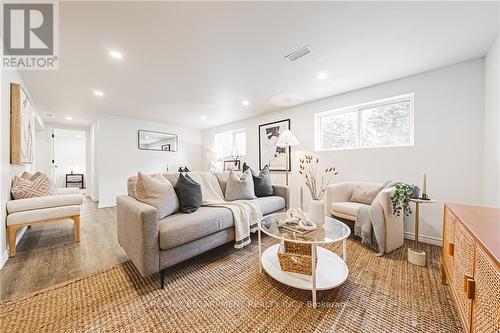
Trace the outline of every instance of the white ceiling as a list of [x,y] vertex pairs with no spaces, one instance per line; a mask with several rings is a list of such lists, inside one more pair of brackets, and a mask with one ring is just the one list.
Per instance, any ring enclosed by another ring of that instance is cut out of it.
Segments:
[[[65,115],[72,115],[72,124],[88,124],[100,112],[202,128],[211,127],[283,108],[283,103],[301,103],[391,80],[466,60],[483,56],[499,31],[499,2],[493,2],[261,2],[169,2],[60,2],[60,69],[56,71],[24,71],[22,75],[42,115],[53,112],[57,117],[48,121],[65,122]],[[284,60],[285,55],[305,45],[311,45],[313,53],[293,63]],[[113,59],[107,54],[113,48],[125,54],[122,60]],[[325,70],[330,74],[326,80],[317,80],[317,73]],[[106,95],[100,98],[93,95],[93,89],[102,90]],[[241,100],[249,100],[252,105],[245,107],[241,105]],[[286,95],[294,96],[291,101],[286,101]]]

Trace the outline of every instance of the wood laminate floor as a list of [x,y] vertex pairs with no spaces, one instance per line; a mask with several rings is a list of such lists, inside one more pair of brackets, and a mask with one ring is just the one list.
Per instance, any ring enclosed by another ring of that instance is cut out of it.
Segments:
[[75,243],[73,224],[71,220],[35,226],[27,230],[17,246],[17,253],[14,258],[10,258],[0,272],[0,300],[17,298],[78,277],[107,268],[111,266],[129,260],[123,250],[119,245],[117,240],[115,208],[97,209],[97,203],[85,198],[81,214],[81,239],[80,243]]

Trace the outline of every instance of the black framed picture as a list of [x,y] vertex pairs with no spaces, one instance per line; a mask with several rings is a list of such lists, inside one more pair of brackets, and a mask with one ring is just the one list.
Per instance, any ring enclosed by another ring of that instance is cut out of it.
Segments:
[[[281,133],[286,130],[290,130],[290,119],[287,119],[260,125],[259,126],[259,169],[262,170],[268,164],[270,171],[286,171],[286,148],[282,147],[276,147],[276,142]],[[289,161],[288,163],[289,167],[288,171],[291,171],[291,158],[289,153]]]
[[241,169],[240,160],[226,160],[224,161],[223,170],[226,171],[232,171],[230,170],[236,171],[240,171]]

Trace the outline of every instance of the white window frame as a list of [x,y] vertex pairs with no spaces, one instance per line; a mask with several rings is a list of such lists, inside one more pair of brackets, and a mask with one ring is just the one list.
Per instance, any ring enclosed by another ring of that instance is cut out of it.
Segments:
[[[414,93],[406,94],[378,100],[340,108],[321,112],[314,115],[314,124],[315,134],[314,143],[316,152],[327,151],[346,150],[379,148],[406,147],[415,146],[414,123]],[[362,126],[362,114],[361,110],[400,102],[410,101],[409,127],[410,143],[401,145],[391,145],[371,146],[365,147],[360,145]],[[331,148],[325,149],[321,147],[321,134],[320,121],[322,117],[337,114],[346,113],[348,112],[357,112],[357,146],[355,147]]]
[[235,157],[233,156],[235,155],[222,156],[218,155],[218,141],[217,137],[231,134],[232,135],[233,145],[232,150],[233,148],[233,154],[234,154],[234,150],[235,146],[234,147],[235,142],[235,138],[236,134],[240,133],[244,133],[245,135],[245,154],[243,155],[238,155],[238,157],[245,157],[247,148],[246,143],[246,128],[240,128],[238,129],[232,130],[216,133],[214,135],[214,149],[216,153],[218,158],[224,159],[230,157]]

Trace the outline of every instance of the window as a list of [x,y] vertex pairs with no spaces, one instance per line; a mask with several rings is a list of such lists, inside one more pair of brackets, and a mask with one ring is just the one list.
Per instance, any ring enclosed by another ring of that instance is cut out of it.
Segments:
[[234,156],[244,156],[246,153],[246,133],[245,129],[239,129],[237,130],[229,131],[215,134],[215,149],[218,158],[222,158]]
[[346,149],[377,147],[402,146],[413,145],[413,94],[409,94],[331,111],[315,114],[315,151]]

